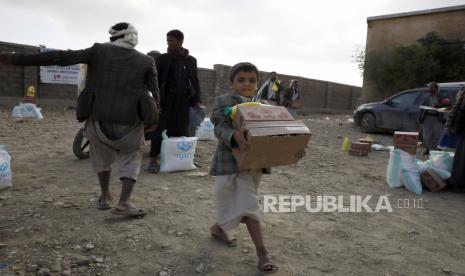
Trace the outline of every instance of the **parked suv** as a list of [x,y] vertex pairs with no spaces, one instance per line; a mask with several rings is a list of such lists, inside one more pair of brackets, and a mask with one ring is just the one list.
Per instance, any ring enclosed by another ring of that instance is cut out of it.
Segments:
[[[354,112],[354,123],[358,126],[365,132],[374,132],[378,130],[383,130],[394,131],[398,130],[407,131],[419,131],[420,127],[418,120],[420,111],[419,107],[423,102],[425,98],[429,96],[429,89],[425,87],[403,91],[396,94],[381,102],[361,104]],[[455,102],[457,92],[461,89],[465,82],[458,83],[439,83],[440,93],[446,94],[452,104]]]

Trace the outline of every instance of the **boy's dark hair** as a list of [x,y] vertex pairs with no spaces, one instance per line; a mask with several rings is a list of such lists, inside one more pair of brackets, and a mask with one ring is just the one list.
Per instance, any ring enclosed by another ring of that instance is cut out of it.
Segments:
[[255,65],[249,62],[240,62],[242,63],[238,63],[231,67],[229,74],[229,79],[232,83],[233,81],[235,76],[240,72],[255,72],[257,76],[257,81],[259,78],[259,71]]
[[182,32],[180,30],[174,29],[175,30],[171,30],[167,33],[167,37],[168,36],[172,37],[179,41],[183,41],[184,40],[184,36]]

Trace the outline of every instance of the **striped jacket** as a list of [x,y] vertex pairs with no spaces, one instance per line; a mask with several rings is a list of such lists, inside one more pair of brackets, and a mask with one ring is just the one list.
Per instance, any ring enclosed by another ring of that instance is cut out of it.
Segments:
[[215,135],[218,139],[218,144],[212,163],[210,171],[210,175],[227,175],[237,173],[238,169],[237,163],[233,155],[231,141],[233,135],[235,131],[232,126],[232,119],[228,116],[224,114],[224,110],[228,107],[232,107],[245,101],[237,94],[230,93],[214,98],[211,120],[214,125],[214,131]]

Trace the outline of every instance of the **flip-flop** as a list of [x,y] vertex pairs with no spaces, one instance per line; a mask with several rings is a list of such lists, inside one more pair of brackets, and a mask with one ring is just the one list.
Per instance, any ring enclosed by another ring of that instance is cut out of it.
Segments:
[[107,202],[103,203],[102,200],[102,198],[99,198],[97,202],[97,209],[102,210],[107,210],[111,209],[111,207]]
[[140,208],[133,207],[129,207],[125,209],[120,209],[114,208],[110,211],[112,214],[124,216],[133,217],[141,217],[145,216],[146,213],[144,209]]
[[211,232],[211,236],[215,239],[223,243],[229,247],[235,247],[237,244],[237,240],[236,238],[230,239],[226,239],[225,235],[224,237],[215,233]]
[[147,169],[149,173],[157,173],[159,172],[159,168],[157,164],[150,164]]
[[270,262],[266,262],[262,264],[258,264],[258,270],[266,274],[274,273],[279,271],[279,267]]

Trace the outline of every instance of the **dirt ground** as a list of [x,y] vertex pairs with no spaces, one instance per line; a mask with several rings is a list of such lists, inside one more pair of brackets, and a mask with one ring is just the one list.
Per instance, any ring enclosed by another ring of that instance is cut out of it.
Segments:
[[[155,175],[142,171],[133,194],[133,203],[150,211],[143,219],[124,219],[95,208],[99,191],[96,175],[92,172],[89,160],[78,160],[72,153],[71,146],[75,134],[81,126],[74,118],[73,111],[45,111],[42,121],[18,121],[10,117],[10,110],[3,108],[0,113],[0,144],[4,144],[12,157],[13,187],[0,192],[0,275],[258,275],[253,245],[243,225],[233,232],[240,242],[236,248],[228,248],[211,239],[208,231],[214,220],[211,191],[214,178],[201,172],[208,172],[216,141],[200,141],[197,146],[196,162],[201,168],[192,172],[162,173]],[[348,121],[349,115],[313,114],[303,118],[313,133],[307,156],[297,165],[275,168],[272,174],[264,176],[260,189],[261,195],[341,195],[348,199],[350,195],[371,195],[376,199],[384,195],[389,199],[393,211],[351,213],[331,212],[311,213],[299,208],[296,213],[266,213],[264,228],[266,243],[274,260],[281,268],[281,272],[274,275],[465,275],[465,214],[465,195],[445,192],[433,193],[425,192],[421,197],[402,189],[391,190],[385,182],[385,173],[389,156],[388,152],[371,152],[368,157],[353,157],[341,151],[342,137],[347,136],[352,140],[365,136]],[[386,133],[371,136],[385,145],[391,145],[392,137]],[[111,188],[114,198],[119,195],[120,183],[113,179]],[[147,163],[149,146],[145,144],[143,162],[145,167]],[[376,206],[376,200],[368,203],[372,207]]]

